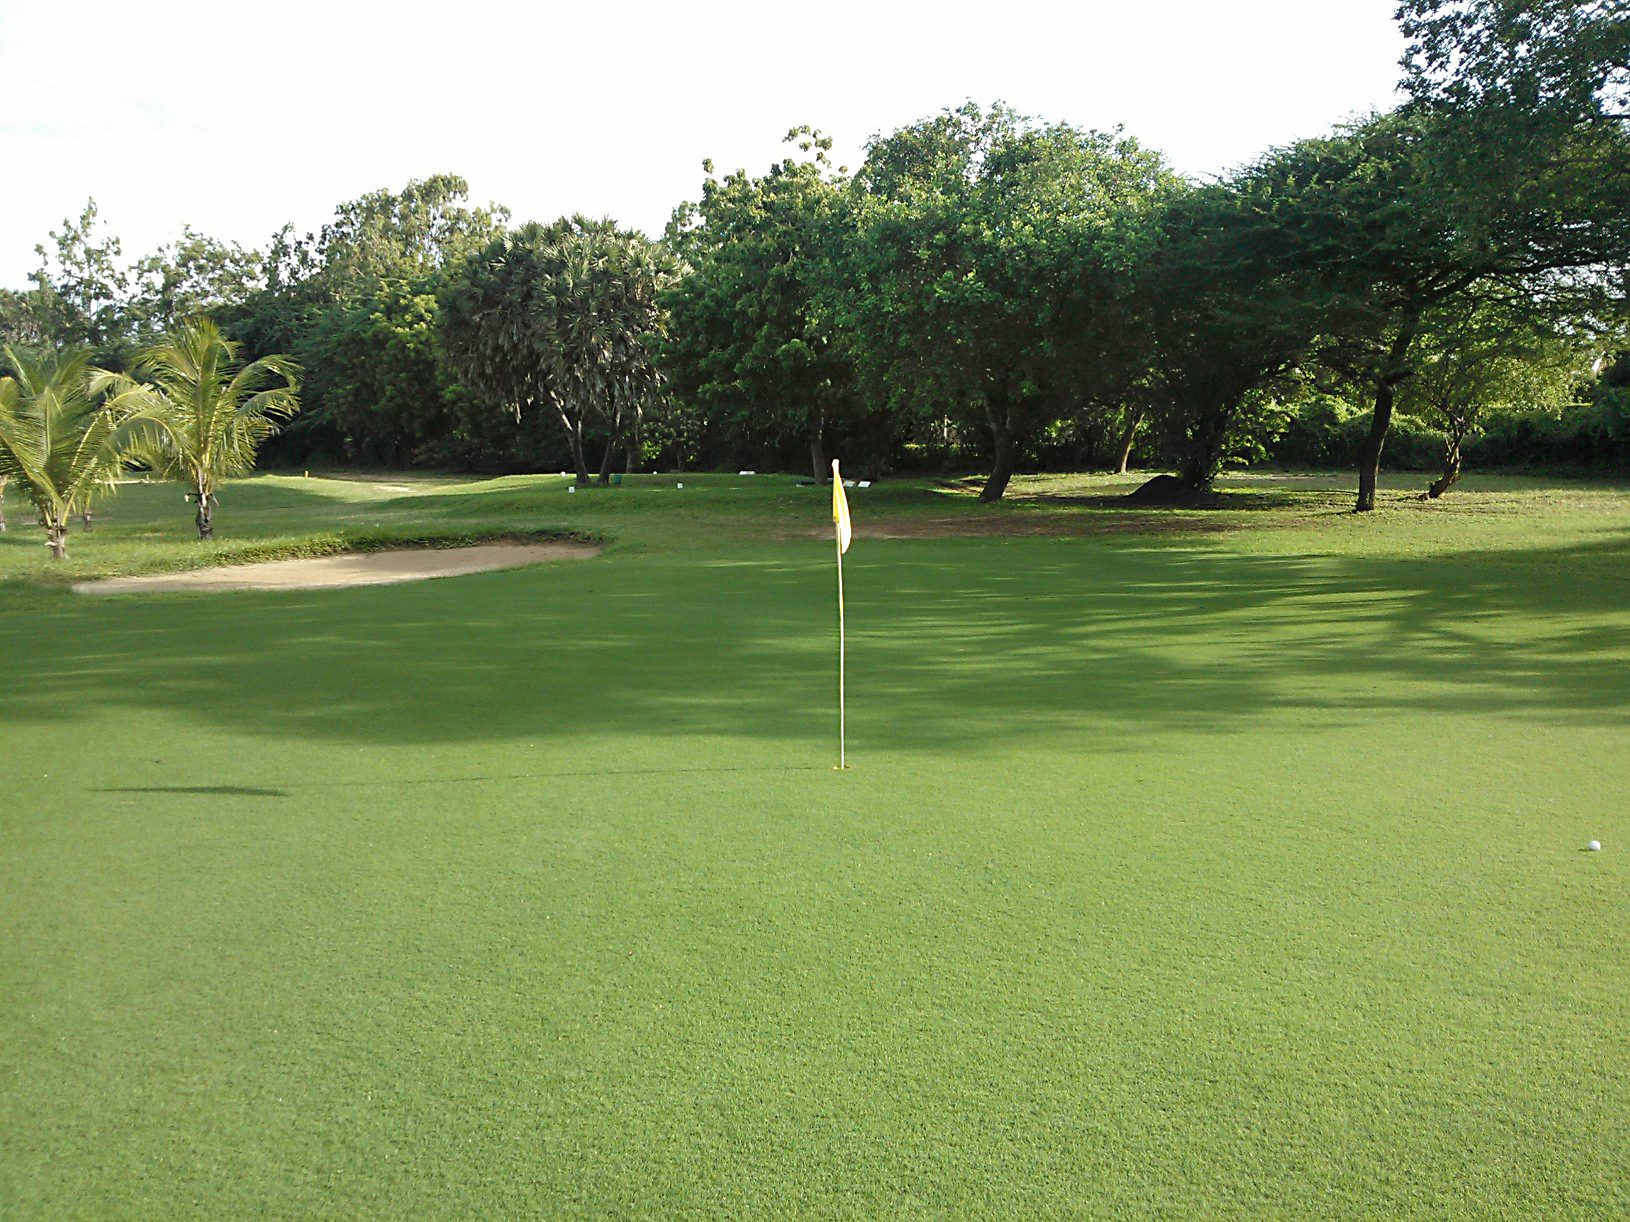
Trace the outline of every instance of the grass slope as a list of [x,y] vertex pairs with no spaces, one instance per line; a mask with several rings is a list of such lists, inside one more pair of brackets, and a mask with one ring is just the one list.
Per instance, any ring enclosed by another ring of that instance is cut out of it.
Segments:
[[[1030,480],[1014,504],[982,509],[958,491],[900,484],[851,494],[859,535],[848,559],[851,772],[833,772],[832,579],[824,493],[778,481],[688,477],[567,495],[560,480],[342,482],[264,477],[229,489],[213,554],[286,554],[333,541],[571,529],[617,540],[597,561],[369,590],[79,599],[55,585],[31,531],[0,535],[0,729],[8,760],[0,829],[0,1213],[9,1216],[1325,1216],[1370,1214],[1620,1216],[1630,1212],[1630,960],[1617,949],[1630,917],[1622,775],[1630,701],[1630,497],[1623,489],[1505,481],[1355,519],[1337,481],[1236,481],[1228,510],[1127,517],[1094,499],[1124,486],[1101,480]],[[136,485],[71,550],[71,576],[181,566],[197,555],[179,497]]]

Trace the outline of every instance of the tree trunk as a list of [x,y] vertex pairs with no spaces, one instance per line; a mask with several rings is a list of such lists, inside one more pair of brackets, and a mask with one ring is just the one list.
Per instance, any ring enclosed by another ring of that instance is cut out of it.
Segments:
[[7,530],[4,512],[4,495],[8,480],[8,477],[0,477],[0,533],[4,533]]
[[1428,499],[1437,499],[1460,478],[1461,470],[1461,463],[1458,453],[1450,460],[1446,460],[1443,474],[1429,486],[1427,493]]
[[92,529],[92,512],[87,508],[82,512],[82,528],[84,532],[90,533]]
[[1013,473],[1014,463],[1011,408],[1005,402],[998,406],[987,401],[986,414],[993,441],[993,464],[992,469],[978,496],[979,503],[993,503],[1001,499]]
[[581,426],[576,424],[569,431],[569,437],[576,474],[576,482],[579,487],[587,486],[590,481],[587,469]]
[[821,413],[816,413],[809,422],[807,434],[812,464],[813,477],[817,483],[829,483],[831,472],[830,463],[824,445],[823,418]]
[[1389,348],[1387,363],[1377,380],[1375,403],[1370,430],[1360,451],[1358,495],[1355,512],[1371,512],[1375,507],[1380,458],[1393,411],[1396,385],[1406,374],[1403,361],[1414,338],[1413,323],[1402,326]]
[[198,536],[201,541],[211,541],[213,536],[212,509],[214,498],[212,493],[201,480],[195,498],[197,509],[195,520],[198,532]]
[[1130,453],[1133,447],[1136,433],[1144,419],[1146,414],[1144,409],[1136,409],[1131,415],[1118,446],[1118,458],[1113,472],[1119,475],[1127,473]]
[[47,521],[47,541],[53,559],[60,560],[65,557],[67,528],[63,520]]
[[1444,463],[1442,475],[1429,486],[1427,492],[1428,499],[1438,499],[1460,478],[1462,467],[1461,445],[1465,430],[1458,430],[1451,427],[1451,431],[1445,435],[1445,448]]
[[610,485],[610,476],[613,459],[618,439],[614,433],[607,440],[603,454],[597,481],[600,486],[605,487]]
[[1378,384],[1370,430],[1360,451],[1358,496],[1354,511],[1367,512],[1375,508],[1380,457],[1392,415],[1394,392],[1391,384]]

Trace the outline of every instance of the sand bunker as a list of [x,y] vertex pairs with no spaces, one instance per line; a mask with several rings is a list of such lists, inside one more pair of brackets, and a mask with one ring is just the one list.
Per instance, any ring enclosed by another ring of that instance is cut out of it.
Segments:
[[77,593],[92,594],[182,591],[286,590],[353,587],[389,584],[589,557],[602,550],[597,545],[566,542],[506,543],[442,549],[406,549],[218,567],[175,573],[107,579],[77,584],[73,588]]

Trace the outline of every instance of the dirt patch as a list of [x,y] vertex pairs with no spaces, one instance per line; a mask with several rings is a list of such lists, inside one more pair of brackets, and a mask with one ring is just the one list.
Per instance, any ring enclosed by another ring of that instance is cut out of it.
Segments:
[[1158,474],[1124,497],[1125,503],[1134,505],[1197,509],[1219,508],[1222,502],[1219,496],[1209,488],[1201,489],[1192,488],[1175,476],[1168,474]]
[[591,557],[601,552],[600,545],[556,541],[543,543],[502,543],[443,549],[426,548],[393,550],[208,568],[186,572],[115,578],[75,584],[74,592],[99,595],[112,594],[193,591],[297,590],[383,585]]
[[[1184,534],[1216,533],[1240,528],[1237,520],[1191,514],[1182,516],[1153,512],[1121,511],[1113,513],[1083,514],[1046,513],[979,516],[871,518],[853,527],[856,541],[887,539],[922,539],[1014,537],[1097,537],[1130,534]],[[799,537],[831,539],[831,527],[823,526],[799,532]]]

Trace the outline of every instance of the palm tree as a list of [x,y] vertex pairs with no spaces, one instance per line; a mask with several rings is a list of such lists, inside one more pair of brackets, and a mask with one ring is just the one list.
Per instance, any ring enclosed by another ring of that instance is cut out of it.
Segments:
[[95,496],[112,490],[126,456],[147,427],[135,404],[101,405],[93,392],[84,352],[36,352],[6,347],[3,354],[16,376],[0,377],[0,486],[14,477],[38,511],[54,559],[65,557],[68,517],[76,512],[87,513]]
[[189,487],[188,499],[196,504],[196,523],[200,540],[211,540],[217,488],[225,479],[252,471],[259,444],[278,430],[278,422],[299,412],[295,364],[287,355],[269,355],[237,368],[237,345],[225,339],[209,319],[189,322],[137,354],[135,368],[140,381],[121,375],[101,374],[92,389],[111,391],[111,402],[140,413],[147,422],[136,454],[162,476],[176,479]]

